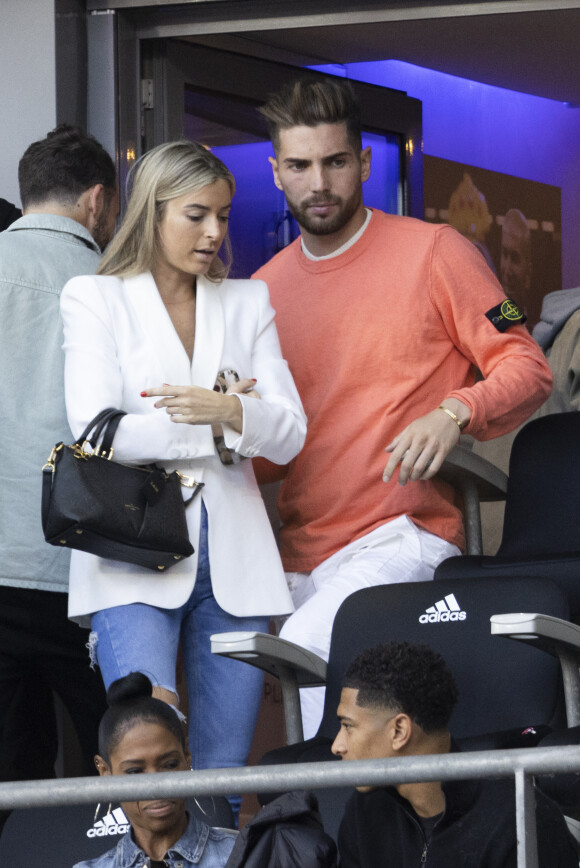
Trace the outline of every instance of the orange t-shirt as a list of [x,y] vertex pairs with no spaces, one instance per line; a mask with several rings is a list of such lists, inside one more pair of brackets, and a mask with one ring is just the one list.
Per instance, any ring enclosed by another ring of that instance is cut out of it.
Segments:
[[[459,546],[464,546],[462,519],[452,488],[438,479],[398,486],[397,473],[386,485],[381,478],[388,457],[384,448],[407,424],[438,406],[447,396],[457,397],[471,408],[472,417],[467,431],[482,440],[503,434],[520,424],[544,401],[551,389],[551,374],[540,350],[523,325],[516,325],[501,333],[484,314],[506,298],[477,249],[448,225],[436,225],[375,211],[361,238],[345,252],[328,260],[312,261],[303,254],[299,238],[255,274],[268,283],[282,347],[309,419],[305,447],[287,468],[277,504],[282,522],[281,553],[286,570],[309,571],[342,547],[404,513],[418,525]],[[255,463],[259,481],[269,478],[263,463]],[[476,367],[487,379],[474,384]]]

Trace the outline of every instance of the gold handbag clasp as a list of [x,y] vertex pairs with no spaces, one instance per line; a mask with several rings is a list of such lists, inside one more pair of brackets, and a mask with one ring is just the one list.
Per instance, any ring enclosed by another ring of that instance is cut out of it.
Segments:
[[198,487],[203,487],[203,483],[200,483],[194,480],[193,478],[181,473],[177,470],[176,472],[182,486],[192,489]]
[[49,456],[46,463],[43,466],[41,470],[50,469],[53,474],[55,470],[55,462],[57,454],[62,450],[64,446],[63,442],[60,442],[53,447]]
[[114,450],[112,446],[110,448],[107,452],[101,451],[101,445],[98,445],[94,453],[97,456],[102,458],[106,460],[111,460],[114,454]]

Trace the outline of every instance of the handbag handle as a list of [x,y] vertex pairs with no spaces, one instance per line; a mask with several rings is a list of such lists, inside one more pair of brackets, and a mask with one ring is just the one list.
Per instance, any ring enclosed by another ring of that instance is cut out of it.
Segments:
[[126,413],[123,411],[117,410],[110,414],[107,420],[106,420],[100,447],[97,447],[100,455],[104,457],[110,457],[112,453],[112,443],[118,427],[121,420]]
[[[98,413],[88,424],[74,444],[80,447],[83,443],[87,441],[94,447],[102,431],[103,427],[111,413],[117,412],[116,408],[106,408]],[[95,430],[92,437],[90,435],[94,428]]]
[[[81,448],[85,442],[89,443],[94,451],[98,450],[99,454],[103,453],[105,458],[109,455],[115,434],[122,417],[126,415],[124,411],[114,408],[106,408],[96,415],[88,424],[76,442],[75,445]],[[99,447],[98,445],[102,435],[102,441]]]

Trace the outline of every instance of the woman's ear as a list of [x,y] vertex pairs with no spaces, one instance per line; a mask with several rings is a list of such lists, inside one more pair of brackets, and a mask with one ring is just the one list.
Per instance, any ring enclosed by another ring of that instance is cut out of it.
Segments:
[[95,766],[100,776],[111,775],[111,771],[110,767],[106,761],[100,756],[96,755],[94,759]]

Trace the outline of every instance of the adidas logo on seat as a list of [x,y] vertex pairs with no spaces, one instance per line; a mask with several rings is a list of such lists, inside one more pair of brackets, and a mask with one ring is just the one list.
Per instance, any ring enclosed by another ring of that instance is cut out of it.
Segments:
[[450,594],[427,609],[425,613],[420,616],[418,620],[422,624],[455,621],[462,621],[466,619],[467,613],[463,611],[458,603],[454,594]]
[[88,838],[96,837],[100,837],[125,834],[130,828],[129,823],[122,809],[119,807],[99,820],[86,833]]

